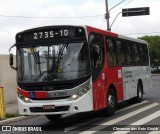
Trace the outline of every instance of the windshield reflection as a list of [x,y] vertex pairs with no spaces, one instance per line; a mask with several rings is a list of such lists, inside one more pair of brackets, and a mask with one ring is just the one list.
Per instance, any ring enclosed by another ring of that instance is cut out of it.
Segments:
[[89,59],[88,48],[87,43],[83,42],[79,42],[81,43],[71,43],[57,44],[53,44],[48,46],[44,45],[38,46],[35,47],[31,46],[27,48],[26,47],[20,48],[17,49],[18,69],[18,81],[26,83],[31,82],[38,82],[53,81],[72,80],[81,78],[86,76],[89,75],[90,71],[89,67],[90,67],[89,63]]

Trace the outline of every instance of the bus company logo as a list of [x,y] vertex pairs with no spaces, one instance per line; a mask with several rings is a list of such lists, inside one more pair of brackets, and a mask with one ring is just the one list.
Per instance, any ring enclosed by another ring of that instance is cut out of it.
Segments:
[[48,91],[47,93],[47,97],[50,97],[50,93]]
[[35,98],[35,93],[36,92],[32,91],[30,93],[30,98]]

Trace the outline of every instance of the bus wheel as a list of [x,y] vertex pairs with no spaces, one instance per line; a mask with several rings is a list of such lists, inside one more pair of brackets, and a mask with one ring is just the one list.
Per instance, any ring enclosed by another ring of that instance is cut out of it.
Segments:
[[137,90],[137,95],[136,99],[135,99],[137,103],[140,103],[143,99],[143,89],[142,84],[138,83]]
[[109,117],[110,116],[114,114],[117,106],[117,98],[115,93],[113,89],[109,89],[108,98],[107,96],[108,107],[106,109],[106,113]]
[[60,119],[61,118],[61,114],[57,115],[45,115],[48,120],[52,121],[56,121]]

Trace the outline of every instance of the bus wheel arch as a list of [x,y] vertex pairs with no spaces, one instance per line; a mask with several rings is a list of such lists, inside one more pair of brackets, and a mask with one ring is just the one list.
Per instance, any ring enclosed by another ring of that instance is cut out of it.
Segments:
[[106,97],[107,101],[106,99],[107,103],[107,108],[105,109],[105,113],[108,117],[109,116],[114,114],[117,107],[117,94],[116,89],[114,85],[110,85],[108,89],[107,98]]

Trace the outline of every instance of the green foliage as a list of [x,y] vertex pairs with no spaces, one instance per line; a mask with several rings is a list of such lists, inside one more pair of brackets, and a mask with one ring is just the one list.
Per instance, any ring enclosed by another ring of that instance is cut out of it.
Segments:
[[18,117],[20,115],[17,113],[13,114],[15,113],[11,114],[6,114],[6,118],[11,118]]
[[138,39],[144,40],[148,42],[149,46],[150,57],[151,65],[152,67],[156,67],[160,66],[160,36],[145,36],[141,37],[138,37]]

